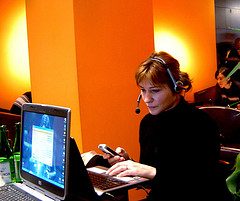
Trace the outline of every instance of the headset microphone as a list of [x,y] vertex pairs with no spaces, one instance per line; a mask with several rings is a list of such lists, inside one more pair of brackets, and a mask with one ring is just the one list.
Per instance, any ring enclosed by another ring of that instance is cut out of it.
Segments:
[[142,97],[141,93],[138,97],[137,102],[137,106],[135,112],[137,114],[141,113],[140,112],[140,108],[139,107],[140,101]]

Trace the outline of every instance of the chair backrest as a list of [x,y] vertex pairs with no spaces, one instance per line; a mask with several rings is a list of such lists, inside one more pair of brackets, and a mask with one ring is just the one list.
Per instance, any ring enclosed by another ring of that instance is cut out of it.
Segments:
[[209,87],[205,89],[198,91],[194,93],[194,102],[197,104],[195,105],[206,106],[210,106],[214,105],[216,98],[216,86],[212,86],[210,87]]
[[223,146],[240,148],[240,110],[234,109],[235,108],[216,106],[206,106],[204,107],[199,107],[206,112],[215,120],[218,125],[220,132],[221,138],[221,142]]

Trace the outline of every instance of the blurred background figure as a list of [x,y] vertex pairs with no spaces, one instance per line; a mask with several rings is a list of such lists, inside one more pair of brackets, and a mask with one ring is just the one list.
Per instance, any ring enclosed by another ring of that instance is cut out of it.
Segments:
[[27,91],[29,92],[26,92],[16,99],[12,106],[10,110],[10,113],[16,114],[20,115],[21,113],[22,105],[25,103],[31,103],[32,101],[31,91]]
[[240,60],[240,38],[236,38],[234,42],[234,45],[227,53],[225,60],[226,67],[228,67],[232,68],[237,65],[237,64]]
[[[224,66],[232,70],[239,62],[240,60],[240,38],[236,38],[234,41],[234,45],[227,51],[225,59],[225,63]],[[240,71],[239,69],[232,75],[232,79],[237,80],[235,81],[240,81]]]
[[227,106],[240,109],[240,89],[236,81],[231,78],[232,77],[227,78],[227,76],[231,71],[232,70],[226,67],[220,67],[222,68],[218,69],[215,75],[216,80],[217,78],[216,91],[216,96],[215,105],[222,106]]

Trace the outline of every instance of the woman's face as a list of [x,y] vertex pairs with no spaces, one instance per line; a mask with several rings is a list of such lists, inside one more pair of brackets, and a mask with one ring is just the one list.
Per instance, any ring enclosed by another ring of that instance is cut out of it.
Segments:
[[228,85],[228,80],[230,79],[226,79],[226,78],[223,74],[219,73],[217,77],[217,82],[220,88],[222,88],[226,87],[227,83]]
[[148,109],[150,114],[155,115],[159,114],[160,112],[165,111],[172,108],[177,104],[179,99],[179,95],[172,92],[170,88],[167,85],[160,87],[153,86],[151,82],[147,81],[142,81],[139,85],[141,89],[141,92],[142,98],[146,105]]

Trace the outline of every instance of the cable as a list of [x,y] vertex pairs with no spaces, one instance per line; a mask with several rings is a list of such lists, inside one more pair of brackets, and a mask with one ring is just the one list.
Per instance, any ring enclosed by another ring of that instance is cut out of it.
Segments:
[[110,193],[106,192],[105,191],[104,195],[109,196],[111,200],[116,201],[120,201],[120,199],[119,199]]
[[231,71],[226,77],[225,79],[226,79],[232,76],[240,67],[240,62],[238,62],[238,63]]
[[238,104],[239,102],[240,104],[240,101],[235,102],[233,103],[228,105],[228,107],[231,107]]

